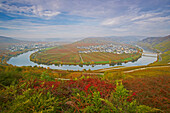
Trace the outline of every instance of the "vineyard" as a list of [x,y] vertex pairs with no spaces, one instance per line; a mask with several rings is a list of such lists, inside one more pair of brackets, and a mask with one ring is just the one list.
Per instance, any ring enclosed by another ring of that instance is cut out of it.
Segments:
[[[170,71],[167,69],[170,67],[163,67],[158,70],[157,68],[147,69],[142,71],[138,71],[130,72],[125,74],[124,75],[125,71],[114,71],[114,73],[111,71],[105,72],[102,76],[96,75],[93,71],[83,71],[76,72],[59,70],[55,70],[47,69],[40,67],[24,67],[4,66],[0,66],[0,111],[3,112],[125,112],[129,113],[138,112],[138,113],[145,112],[169,112],[169,96],[168,98],[169,91]],[[67,78],[70,80],[60,80],[55,78]],[[88,73],[94,73],[89,75]]]
[[71,44],[70,44],[46,50],[43,50],[35,53],[31,55],[30,60],[31,58],[31,61],[41,64],[41,63],[46,64],[56,64],[54,65],[63,64],[99,64],[112,64],[121,63],[125,62],[126,63],[130,61],[135,61],[142,56],[141,55],[140,53],[130,53],[126,54],[126,53],[121,54],[107,53],[102,52],[92,53],[84,54],[86,53],[80,53],[77,51],[83,50],[85,49],[78,49],[77,46],[81,44],[82,45],[86,46],[91,45],[96,45],[98,44],[82,43],[75,43]]

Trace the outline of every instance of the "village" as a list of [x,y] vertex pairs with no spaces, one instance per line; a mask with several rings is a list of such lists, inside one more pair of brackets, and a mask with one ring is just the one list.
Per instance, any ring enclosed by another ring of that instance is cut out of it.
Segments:
[[53,42],[47,42],[49,43],[45,42],[30,42],[32,43],[26,42],[21,42],[23,43],[18,43],[14,45],[8,46],[10,47],[6,48],[12,52],[18,51],[22,51],[26,49],[41,49],[39,48],[43,49],[55,46],[59,45],[58,44]]
[[110,44],[106,44],[108,45],[103,45],[89,46],[88,47],[82,46],[81,47],[77,46],[78,49],[85,49],[87,50],[82,50],[78,52],[80,53],[88,53],[99,52],[112,53],[116,54],[131,53],[137,53],[138,51],[134,48],[130,48],[126,46],[120,45]]

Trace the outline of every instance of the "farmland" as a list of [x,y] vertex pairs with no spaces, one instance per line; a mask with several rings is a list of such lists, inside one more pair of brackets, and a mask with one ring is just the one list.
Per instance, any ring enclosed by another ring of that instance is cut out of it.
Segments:
[[[113,64],[137,60],[141,55],[141,54],[139,51],[134,53],[125,53],[123,52],[119,54],[111,52],[96,52],[84,53],[80,53],[80,51],[84,51],[87,49],[82,48],[78,48],[78,46],[83,46],[89,47],[97,45],[103,45],[107,43],[94,43],[86,42],[82,41],[84,42],[78,42],[71,44],[61,46],[54,48],[53,48],[46,50],[39,51],[31,55],[31,61],[38,63],[49,64],[57,64],[55,65],[62,64]],[[128,45],[129,46],[132,48],[136,48],[135,47]],[[122,51],[121,49],[120,51]]]

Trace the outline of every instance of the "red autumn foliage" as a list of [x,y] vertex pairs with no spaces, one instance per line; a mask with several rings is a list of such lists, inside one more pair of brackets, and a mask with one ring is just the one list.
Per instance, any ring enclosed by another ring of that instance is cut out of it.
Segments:
[[81,90],[79,91],[83,91],[87,93],[89,93],[91,92],[87,90],[91,87],[94,87],[95,91],[99,91],[102,97],[106,97],[109,96],[110,93],[115,90],[115,86],[116,87],[114,83],[113,84],[113,80],[112,82],[108,81],[101,80],[97,78],[87,78],[89,79],[84,79],[75,81],[71,80],[72,81],[67,81],[66,86],[70,88],[68,89],[73,88],[75,88]]
[[134,91],[133,94],[126,99],[128,100],[126,101],[131,102],[136,95],[136,93]]
[[31,79],[27,81],[26,80],[24,81],[19,81],[22,83],[26,82],[24,83],[26,83],[25,88],[34,88],[36,90],[44,90],[45,92],[49,91],[53,93],[54,94],[56,94],[57,88],[59,87],[60,83],[59,81],[44,81],[37,79]]
[[[134,96],[137,101],[141,104],[148,105],[148,106],[157,108],[163,110],[165,110],[165,112],[170,112],[169,108],[169,104],[170,100],[169,95],[170,91],[166,89],[170,89],[170,77],[168,76],[160,76],[158,77],[152,77],[138,78],[125,80],[123,81],[123,85],[129,90],[131,90],[137,93],[134,93],[132,94],[137,96]],[[131,99],[127,100],[130,101],[130,100]]]
[[[115,91],[115,87],[116,87],[114,83],[109,81],[100,80],[99,78],[87,78],[89,79],[84,79],[73,81],[75,80],[65,81],[61,81],[63,82],[57,81],[44,81],[37,79],[33,79],[26,81],[21,81],[22,83],[26,82],[26,83],[25,87],[29,88],[33,88],[37,90],[45,90],[45,92],[49,91],[55,95],[60,96],[66,95],[64,96],[68,97],[72,93],[72,89],[78,89],[78,90],[86,92],[87,94],[91,93],[90,94],[95,91],[99,91],[101,95],[101,97],[108,97],[111,92]],[[93,87],[93,91],[89,90],[90,87]]]

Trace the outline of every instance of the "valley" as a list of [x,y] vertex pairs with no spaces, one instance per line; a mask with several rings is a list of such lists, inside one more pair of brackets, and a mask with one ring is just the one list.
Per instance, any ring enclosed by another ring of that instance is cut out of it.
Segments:
[[[98,69],[92,70],[92,68],[88,69],[84,69],[76,70],[53,69],[49,67],[51,66],[33,65],[29,66],[29,63],[19,66],[13,66],[6,63],[2,63],[0,67],[0,90],[0,100],[0,110],[5,111],[10,111],[14,109],[14,111],[23,110],[28,111],[29,106],[35,106],[36,111],[45,111],[44,109],[40,109],[47,103],[53,108],[53,110],[46,105],[46,109],[54,111],[62,111],[61,108],[65,111],[73,112],[74,111],[78,112],[80,110],[78,109],[87,110],[84,108],[88,108],[87,111],[91,109],[87,107],[89,106],[93,107],[98,106],[102,106],[96,109],[99,112],[105,110],[111,111],[110,104],[106,104],[109,102],[115,106],[121,103],[126,103],[127,107],[128,106],[133,103],[135,111],[154,112],[169,112],[168,106],[169,106],[168,100],[169,100],[168,94],[170,74],[169,67],[170,69],[169,58],[169,50],[161,48],[157,48],[155,49],[160,52],[155,61],[146,65],[126,66],[118,65],[114,67]],[[120,45],[115,46],[115,43],[110,46],[105,46],[109,43],[104,43],[100,45],[97,43],[89,44],[91,43],[84,42],[80,44],[76,42],[72,44],[60,45],[48,48],[43,49],[34,54],[39,53],[41,57],[37,56],[36,58],[47,58],[49,59],[57,57],[57,58],[62,60],[63,56],[66,61],[71,61],[65,58],[70,58],[70,55],[76,56],[73,55],[77,55],[77,61],[82,64],[86,64],[89,60],[90,64],[94,64],[98,62],[102,64],[100,60],[104,60],[104,63],[108,63],[113,62],[114,58],[114,65],[118,61],[123,61],[123,59],[127,57],[127,58],[135,56],[138,54],[142,54],[142,57],[154,58],[155,55],[149,54],[134,46],[130,46],[126,44]],[[123,94],[117,91],[126,91],[127,96],[121,97]],[[119,46],[124,52],[120,54],[116,54],[119,50]],[[90,50],[90,53],[79,53],[80,49],[82,51],[86,51]],[[110,49],[114,47],[113,52],[117,52],[116,53],[106,52]],[[55,53],[61,53],[61,58],[58,56],[52,56],[57,54]],[[8,95],[8,92],[15,94],[17,96]],[[99,104],[95,105],[96,100],[94,100],[94,96],[96,98]],[[100,52],[101,48],[105,48],[106,51]],[[132,53],[123,53],[128,50],[132,51]],[[167,44],[167,40],[165,44],[161,43],[163,48]],[[126,106],[122,105],[121,108],[122,109],[126,109]],[[78,108],[72,107],[73,102],[75,106],[79,106]],[[20,56],[16,62],[20,62],[21,58]],[[113,99],[107,100],[109,95]],[[90,62],[93,58],[95,63]],[[14,104],[19,106],[13,108]],[[27,103],[26,102],[27,100],[33,103]],[[127,65],[130,59],[125,59],[127,60]],[[37,97],[38,99],[33,100],[34,97]],[[39,102],[38,106],[34,103]],[[157,44],[152,47],[158,47]],[[102,108],[103,104],[106,108]],[[8,106],[4,110],[4,106]],[[120,109],[116,109],[119,113]],[[138,43],[144,43],[142,41]],[[33,93],[35,95],[29,95]],[[132,112],[129,109],[128,112]],[[105,59],[109,60],[106,62]],[[56,102],[55,104],[52,99]],[[27,52],[23,54],[24,56]],[[64,62],[62,64],[64,67]],[[43,104],[41,101],[42,98]],[[94,50],[95,48],[97,52]],[[41,92],[45,92],[42,94]],[[114,99],[118,99],[117,101]]]
[[0,113],[170,113],[170,0],[0,0]]

